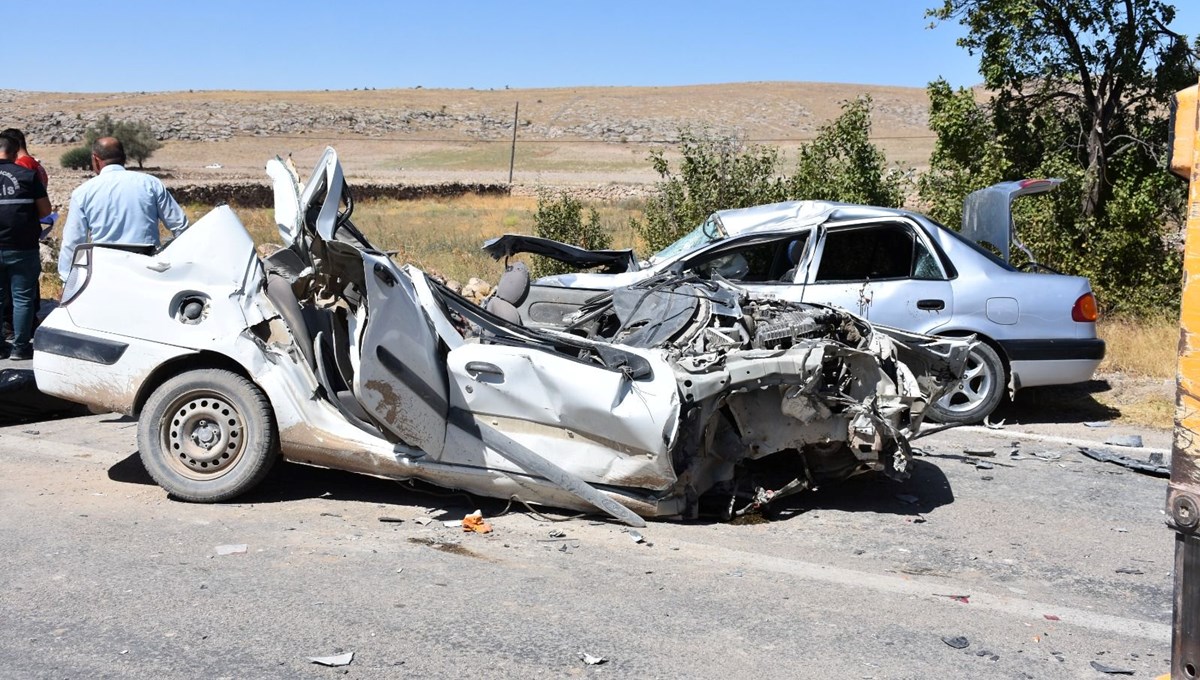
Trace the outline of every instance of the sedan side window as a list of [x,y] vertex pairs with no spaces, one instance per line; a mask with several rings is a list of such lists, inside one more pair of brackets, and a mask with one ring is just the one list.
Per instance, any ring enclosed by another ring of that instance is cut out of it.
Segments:
[[826,236],[816,281],[821,282],[912,278],[930,280],[942,279],[935,257],[920,240],[916,239],[909,228],[900,224],[886,224],[860,228],[853,228],[829,231]]

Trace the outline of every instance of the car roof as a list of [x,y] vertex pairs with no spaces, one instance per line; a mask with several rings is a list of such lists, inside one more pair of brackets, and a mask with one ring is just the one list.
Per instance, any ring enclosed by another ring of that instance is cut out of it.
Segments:
[[893,209],[827,201],[802,200],[782,202],[751,207],[718,211],[714,214],[720,221],[727,234],[732,236],[760,232],[778,232],[793,229],[806,229],[829,220],[843,220],[876,217],[893,217],[905,213]]

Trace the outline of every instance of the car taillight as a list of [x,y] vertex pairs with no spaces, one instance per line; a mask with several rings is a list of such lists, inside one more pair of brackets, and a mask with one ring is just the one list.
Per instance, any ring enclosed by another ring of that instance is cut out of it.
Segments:
[[1098,310],[1096,301],[1094,295],[1089,292],[1079,297],[1074,304],[1071,315],[1073,320],[1077,322],[1095,322],[1098,317]]
[[91,269],[90,270],[91,247],[81,247],[76,249],[70,270],[64,284],[59,306],[66,306],[82,292],[89,281]]

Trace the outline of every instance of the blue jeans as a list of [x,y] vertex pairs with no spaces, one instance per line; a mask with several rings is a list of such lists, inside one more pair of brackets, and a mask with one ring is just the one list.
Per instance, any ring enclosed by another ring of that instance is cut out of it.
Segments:
[[6,304],[10,299],[13,306],[13,339],[12,350],[19,352],[27,351],[30,347],[35,313],[34,307],[41,269],[40,257],[37,249],[25,250],[0,249],[0,304]]

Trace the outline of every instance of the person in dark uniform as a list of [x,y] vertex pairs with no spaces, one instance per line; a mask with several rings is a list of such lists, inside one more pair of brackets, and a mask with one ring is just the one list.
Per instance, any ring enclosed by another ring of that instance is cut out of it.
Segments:
[[39,181],[35,172],[16,163],[20,145],[11,137],[0,135],[0,292],[0,301],[11,298],[13,309],[13,338],[10,346],[6,341],[0,348],[0,353],[16,360],[32,358],[32,333],[35,310],[34,303],[41,269],[39,253],[40,219],[50,213],[51,209],[45,186]]

